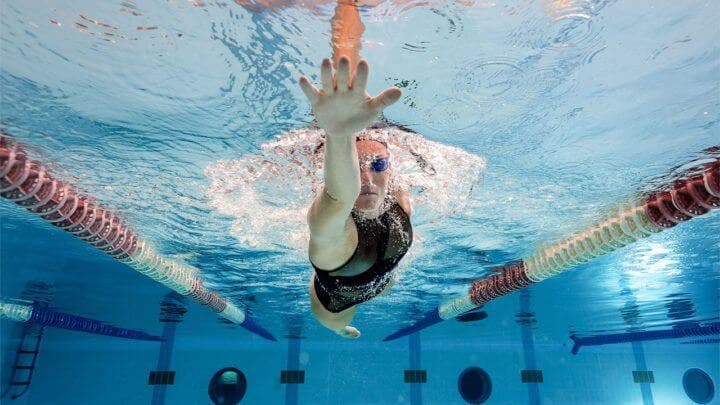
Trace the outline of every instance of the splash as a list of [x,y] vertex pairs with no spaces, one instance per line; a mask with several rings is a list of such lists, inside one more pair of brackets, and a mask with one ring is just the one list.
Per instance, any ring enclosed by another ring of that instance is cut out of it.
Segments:
[[[230,160],[220,160],[206,167],[205,174],[210,181],[206,194],[210,204],[217,212],[234,218],[231,233],[240,244],[253,248],[272,250],[290,250],[305,255],[309,234],[306,223],[306,212],[315,194],[321,189],[323,172],[322,146],[324,139],[324,131],[309,128],[288,131],[279,135],[277,140],[262,145],[259,153]],[[409,191],[415,212],[413,223],[417,225],[448,217],[464,208],[471,198],[474,189],[482,179],[486,166],[485,159],[457,148],[428,140],[414,133],[393,127],[361,131],[357,137],[382,139],[387,142],[393,167],[391,186]]]

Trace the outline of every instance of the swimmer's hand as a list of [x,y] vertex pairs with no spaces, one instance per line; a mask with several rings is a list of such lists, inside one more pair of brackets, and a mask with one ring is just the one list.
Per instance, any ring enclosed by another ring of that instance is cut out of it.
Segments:
[[314,86],[306,76],[300,76],[299,83],[301,88],[311,103],[313,113],[320,127],[325,130],[328,136],[350,136],[370,125],[373,121],[384,108],[394,103],[402,96],[401,89],[394,87],[387,88],[376,97],[370,97],[366,91],[369,69],[368,63],[364,60],[359,61],[354,78],[350,76],[349,58],[341,57],[338,66],[338,70],[333,77],[331,61],[327,59],[323,60],[321,68],[322,91]]
[[342,337],[349,339],[356,339],[360,337],[361,335],[360,331],[356,328],[348,325],[340,329],[335,331],[336,333]]

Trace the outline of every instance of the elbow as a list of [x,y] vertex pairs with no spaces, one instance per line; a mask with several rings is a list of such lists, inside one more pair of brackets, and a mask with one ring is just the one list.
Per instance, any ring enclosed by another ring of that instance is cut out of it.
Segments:
[[325,188],[324,192],[326,196],[334,202],[339,204],[346,205],[354,205],[360,193],[360,186],[348,189],[338,190],[336,191]]

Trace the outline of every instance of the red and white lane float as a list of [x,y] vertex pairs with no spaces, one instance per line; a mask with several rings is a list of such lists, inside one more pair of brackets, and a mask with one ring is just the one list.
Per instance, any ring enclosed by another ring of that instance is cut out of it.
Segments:
[[492,300],[559,274],[581,264],[686,221],[720,207],[720,158],[704,165],[694,174],[667,187],[670,191],[659,192],[634,205],[624,206],[604,220],[557,243],[541,248],[529,256],[493,270],[497,274],[473,281],[467,294],[449,301],[427,313],[415,323],[399,330],[385,338],[384,342],[394,340],[470,311]]
[[39,216],[51,224],[71,234],[169,288],[211,309],[227,320],[236,323],[266,339],[276,340],[271,334],[246,315],[243,310],[219,295],[205,288],[201,279],[194,275],[198,273],[195,268],[165,257],[158,252],[138,235],[115,213],[100,206],[69,183],[54,178],[43,164],[29,158],[21,146],[4,131],[0,130],[0,195]]

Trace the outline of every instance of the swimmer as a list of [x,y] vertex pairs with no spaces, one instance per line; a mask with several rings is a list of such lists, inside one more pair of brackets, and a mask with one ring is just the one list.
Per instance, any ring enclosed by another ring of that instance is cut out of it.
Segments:
[[[317,188],[313,187],[315,197],[307,213],[309,232],[309,260],[314,269],[310,282],[309,291],[312,312],[321,324],[344,338],[358,338],[360,331],[350,324],[357,310],[357,305],[387,292],[393,283],[393,271],[412,245],[413,233],[410,218],[412,210],[408,193],[396,185],[401,173],[394,173],[393,160],[388,147],[389,142],[397,147],[398,138],[388,136],[401,132],[407,136],[410,132],[404,128],[376,120],[383,110],[400,99],[402,92],[396,87],[388,88],[375,97],[370,97],[366,91],[369,72],[369,63],[360,59],[361,39],[365,27],[361,21],[358,7],[372,7],[384,1],[361,1],[337,0],[334,15],[331,20],[332,56],[321,63],[321,89],[316,88],[304,75],[299,81],[300,87],[310,102],[316,123],[321,128],[321,143],[312,153],[322,154],[324,178]],[[298,4],[285,0],[239,2],[251,11],[288,7]],[[411,147],[407,152],[418,160]]]
[[392,192],[389,187],[391,174],[391,159],[385,143],[375,140],[356,138],[353,133],[346,133],[336,138],[328,132],[325,156],[325,180],[324,185],[312,204],[308,213],[308,222],[310,230],[309,256],[315,270],[310,287],[311,307],[317,319],[325,326],[345,337],[359,337],[359,331],[348,325],[354,316],[357,305],[387,291],[392,283],[392,271],[409,248],[412,241],[412,229],[409,218],[412,211],[407,193],[399,190]]
[[309,256],[315,271],[310,287],[311,309],[320,323],[344,337],[355,338],[360,336],[360,331],[349,325],[359,305],[390,288],[393,271],[412,243],[412,228],[410,222],[411,207],[407,193],[400,191],[390,193],[391,159],[386,143],[380,140],[357,137],[356,133],[366,128],[383,109],[397,101],[402,93],[396,88],[387,89],[374,98],[370,98],[365,91],[369,67],[363,59],[358,63],[355,77],[350,76],[349,59],[343,56],[340,60],[337,73],[333,76],[330,59],[323,60],[321,71],[323,90],[318,90],[303,76],[299,83],[310,101],[319,126],[325,130],[326,138],[324,148],[324,184],[311,205],[307,217],[310,231]]
[[310,102],[317,124],[325,131],[324,154],[324,184],[309,208],[307,219],[310,231],[309,258],[314,270],[309,289],[312,312],[321,324],[344,338],[358,338],[361,332],[350,324],[360,304],[386,292],[392,285],[393,271],[412,244],[411,207],[407,192],[391,189],[392,161],[386,141],[373,135],[382,125],[369,127],[382,111],[401,97],[401,89],[389,87],[374,98],[366,93],[370,65],[364,60],[359,60],[360,34],[364,30],[356,6],[339,3],[333,23],[333,53],[337,68],[334,73],[331,59],[324,59],[321,66],[322,89],[318,89],[303,75],[299,81],[300,87]]
[[[212,205],[223,214],[235,217],[232,234],[242,243],[267,249],[286,248],[296,252],[308,245],[310,262],[314,268],[309,287],[311,310],[321,324],[344,337],[357,338],[361,333],[350,325],[358,305],[388,291],[398,270],[395,265],[407,265],[422,248],[422,239],[413,230],[410,220],[412,211],[408,192],[412,190],[415,205],[433,205],[424,218],[454,214],[465,207],[486,166],[483,158],[454,147],[431,141],[399,125],[373,121],[385,108],[398,100],[402,94],[399,89],[391,88],[372,99],[365,92],[369,71],[367,63],[360,60],[361,38],[365,28],[360,19],[358,7],[371,6],[372,1],[337,0],[331,23],[332,57],[322,63],[321,76],[322,91],[314,87],[307,78],[301,78],[300,85],[310,101],[318,124],[288,131],[272,142],[263,144],[259,154],[230,161],[222,160],[205,170],[213,182],[206,192],[212,197]],[[249,12],[286,7],[305,7],[329,1],[300,3],[287,0],[247,1]],[[295,214],[310,205],[306,217]],[[312,196],[314,200],[309,205],[307,199]],[[289,192],[276,193],[278,189]]]

